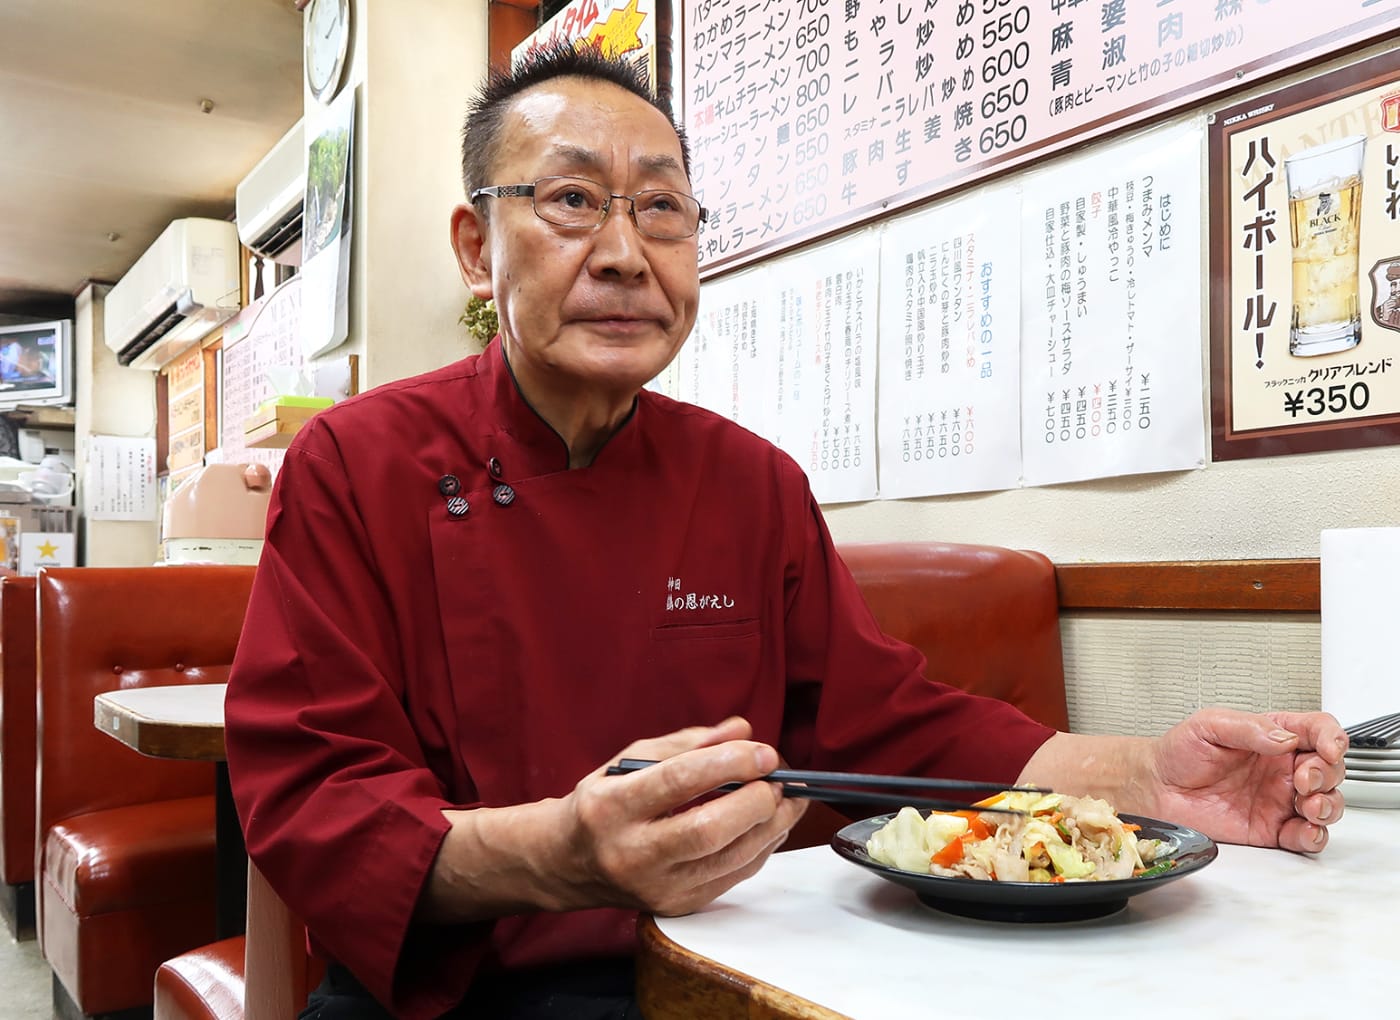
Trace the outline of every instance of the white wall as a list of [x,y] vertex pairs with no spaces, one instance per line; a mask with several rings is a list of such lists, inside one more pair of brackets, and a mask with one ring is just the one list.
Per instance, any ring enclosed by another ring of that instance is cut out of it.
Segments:
[[[121,366],[103,339],[103,303],[110,286],[88,284],[79,294],[75,303],[75,426],[78,491],[77,506],[83,507],[87,447],[91,436],[154,437],[156,424],[155,373]],[[80,562],[84,566],[141,566],[153,564],[158,556],[158,522],[92,521],[84,515]]]
[[[487,3],[482,0],[418,0],[410,13],[399,4],[354,0],[352,48],[343,88],[358,88],[354,137],[352,255],[349,290],[349,340],[320,361],[360,355],[360,389],[436,368],[475,351],[458,319],[469,295],[460,279],[450,246],[449,216],[454,205],[464,200],[460,181],[460,126],[466,102],[487,67]],[[308,90],[305,99],[307,114],[314,115],[317,103]]]
[[827,508],[827,520],[837,541],[913,540],[928,539],[986,543],[1039,550],[1060,562],[1315,557],[1319,552],[1319,534],[1323,528],[1385,526],[1400,523],[1400,449],[1384,448],[1216,463],[1196,471],[1161,475],[1146,475],[977,495],[855,504]]

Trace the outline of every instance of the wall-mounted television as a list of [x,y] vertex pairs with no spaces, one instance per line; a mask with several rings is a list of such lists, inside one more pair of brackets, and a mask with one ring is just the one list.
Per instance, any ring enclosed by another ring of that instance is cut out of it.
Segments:
[[73,354],[72,321],[59,320],[8,325],[0,325],[0,412],[24,405],[71,404],[73,397]]

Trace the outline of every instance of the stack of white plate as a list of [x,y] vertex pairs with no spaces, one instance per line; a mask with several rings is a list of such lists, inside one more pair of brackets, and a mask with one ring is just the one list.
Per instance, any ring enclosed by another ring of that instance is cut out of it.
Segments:
[[1348,805],[1361,807],[1400,808],[1400,747],[1380,748],[1351,747],[1345,754],[1346,777],[1340,788]]

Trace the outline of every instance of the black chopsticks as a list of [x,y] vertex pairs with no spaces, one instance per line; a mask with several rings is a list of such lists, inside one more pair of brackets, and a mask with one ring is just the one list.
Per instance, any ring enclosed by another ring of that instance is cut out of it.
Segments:
[[1348,735],[1352,746],[1363,748],[1386,748],[1395,744],[1400,737],[1400,712],[1393,712],[1346,727],[1345,731]]
[[[1033,787],[1018,787],[989,782],[856,773],[779,769],[762,778],[766,781],[783,783],[784,796],[834,803],[887,803],[939,810],[972,810],[1019,814],[1024,812],[1008,808],[978,807],[964,800],[915,796],[903,791],[959,790],[982,791],[991,794],[1006,791],[1046,794],[1051,790]],[[655,764],[653,760],[624,759],[607,769],[607,775],[627,774]],[[736,789],[742,784],[732,783],[719,787],[720,792]]]

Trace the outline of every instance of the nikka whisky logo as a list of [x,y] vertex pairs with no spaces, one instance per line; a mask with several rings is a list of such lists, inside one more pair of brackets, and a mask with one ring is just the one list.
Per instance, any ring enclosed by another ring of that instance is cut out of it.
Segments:
[[1381,126],[1383,130],[1390,132],[1400,132],[1400,92],[1384,97],[1381,101]]

